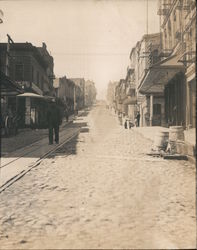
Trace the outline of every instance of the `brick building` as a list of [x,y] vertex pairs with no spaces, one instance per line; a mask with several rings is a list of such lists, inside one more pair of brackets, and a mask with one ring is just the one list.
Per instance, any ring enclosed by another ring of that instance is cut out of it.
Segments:
[[114,110],[118,109],[116,107],[116,98],[115,100],[116,94],[115,96],[116,92],[116,87],[118,84],[118,82],[116,81],[112,82],[114,81],[110,81],[107,88],[107,100],[109,107],[116,109]]
[[75,86],[74,82],[66,78],[66,76],[63,77],[54,79],[54,87],[56,91],[56,96],[61,99],[65,106],[65,108],[67,108],[70,114],[74,112],[74,90]]
[[96,94],[97,94],[94,82],[89,80],[86,80],[85,83],[85,105],[86,107],[90,106],[94,105],[93,104],[96,100]]
[[9,45],[9,53],[7,48],[8,44],[6,43],[0,43],[0,55],[1,69],[4,73],[10,77],[12,81],[16,82],[22,86],[25,91],[29,92],[33,92],[37,94],[44,95],[50,95],[54,93],[53,86],[53,69],[54,65],[53,61],[53,57],[49,55],[48,51],[44,42],[42,47],[36,47],[29,43],[13,43]]
[[[20,113],[21,118],[20,121],[20,127],[29,126],[39,127],[46,126],[45,116],[46,112],[46,104],[43,99],[43,95],[47,96],[51,96],[55,94],[53,86],[53,57],[48,54],[45,42],[42,47],[36,47],[29,43],[14,43],[9,36],[8,37],[8,43],[0,43],[0,57],[1,71],[13,82],[21,87],[26,94],[25,93],[21,96],[17,97],[13,95],[12,102],[17,108]],[[10,44],[10,39],[12,42]]]
[[164,88],[165,116],[165,122],[167,126],[177,125],[181,125],[185,128],[195,127],[195,121],[196,117],[195,113],[196,91],[195,64],[196,46],[196,14],[195,1],[191,0],[159,0],[158,13],[160,17],[161,31],[161,35],[160,46],[158,56],[162,60],[151,67],[147,73],[147,75],[142,84],[142,89]]
[[74,109],[77,110],[79,110],[85,107],[85,79],[83,78],[71,78],[68,80],[72,80],[70,81],[74,82],[75,86],[74,93],[75,105]]
[[160,41],[161,33],[156,33],[154,34],[149,34],[142,37],[141,41],[137,42],[136,46],[132,50],[130,54],[130,67],[135,71],[133,72],[134,84],[136,89],[136,93],[138,109],[140,112],[141,119],[140,120],[140,126],[164,125],[164,89],[162,86],[156,87],[155,86],[151,88],[149,85],[143,83],[147,81],[148,72],[153,65],[159,62],[161,60],[158,56],[160,47]]

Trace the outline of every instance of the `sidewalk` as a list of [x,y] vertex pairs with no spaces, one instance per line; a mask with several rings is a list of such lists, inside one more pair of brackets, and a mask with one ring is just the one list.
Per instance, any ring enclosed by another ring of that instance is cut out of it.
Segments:
[[[195,129],[191,129],[186,131],[184,131],[185,139],[184,141],[177,141],[176,145],[177,147],[177,152],[182,155],[187,155],[191,161],[191,162],[195,162],[196,154],[196,136]],[[162,127],[158,126],[155,126],[151,127],[137,127],[131,128],[142,135],[143,137],[148,139],[154,142],[155,135],[159,132],[164,131],[169,131],[169,128]]]
[[186,142],[191,144],[195,146],[196,144],[196,129],[194,128],[187,130],[184,131],[185,140]]
[[[26,130],[18,134],[18,137],[6,138],[4,139],[9,139],[6,144],[3,144],[4,154],[1,158],[0,179],[0,191],[11,182],[12,183],[16,179],[22,174],[32,168],[32,166],[38,163],[39,165],[39,160],[49,153],[60,147],[62,143],[69,140],[74,137],[78,134],[80,130],[80,126],[66,126],[76,118],[73,115],[68,122],[64,120],[60,128],[60,143],[51,145],[48,144],[48,131],[47,129],[35,131],[30,130]],[[79,116],[84,112],[82,112],[77,115]],[[5,151],[9,151],[10,148],[10,153]]]
[[155,135],[159,132],[163,131],[167,131],[165,132],[169,131],[169,129],[164,127],[159,126],[155,126],[153,127],[133,127],[132,129],[139,133],[144,137],[152,141],[153,143],[154,141]]
[[[48,137],[48,129],[35,129],[33,130],[29,128],[27,129],[21,129],[19,130],[17,135],[6,138],[1,138],[1,155],[2,157],[8,155],[9,155],[19,149],[25,147],[42,139]],[[66,119],[64,119],[60,127],[60,131],[66,126],[74,120],[74,116],[73,115],[69,117],[69,122],[66,122]]]

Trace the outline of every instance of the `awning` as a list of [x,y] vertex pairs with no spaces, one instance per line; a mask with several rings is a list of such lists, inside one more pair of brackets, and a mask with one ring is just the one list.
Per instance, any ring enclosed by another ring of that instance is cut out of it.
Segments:
[[17,95],[17,97],[26,97],[39,98],[44,98],[44,96],[33,93],[25,93]]
[[0,70],[0,95],[3,96],[11,96],[19,94],[24,92],[22,88],[16,83],[13,81],[2,72]]
[[42,96],[47,100],[49,100],[49,101],[54,99],[56,97],[52,96],[50,96],[44,95],[46,96]]
[[139,88],[140,93],[144,94],[153,93],[163,93],[164,88],[167,83],[178,73],[182,71],[183,73],[184,71],[184,65],[180,62],[178,62],[178,57],[175,55],[172,56],[150,67],[148,71],[140,85]]
[[32,83],[31,82],[31,86],[32,90],[36,92],[37,94],[42,95],[43,93],[43,92],[36,84]]

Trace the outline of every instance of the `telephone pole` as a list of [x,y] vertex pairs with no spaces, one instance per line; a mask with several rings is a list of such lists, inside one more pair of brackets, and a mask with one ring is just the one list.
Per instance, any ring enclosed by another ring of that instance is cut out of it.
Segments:
[[2,10],[0,8],[0,24],[3,23],[3,16],[4,14]]
[[10,66],[10,44],[12,43],[13,45],[14,42],[11,37],[7,34],[8,40],[7,46],[6,57],[6,67],[5,72],[6,76],[10,77],[9,76],[10,74],[9,70]]
[[146,18],[147,16],[146,25],[146,33],[148,36],[148,0],[147,0],[146,5]]

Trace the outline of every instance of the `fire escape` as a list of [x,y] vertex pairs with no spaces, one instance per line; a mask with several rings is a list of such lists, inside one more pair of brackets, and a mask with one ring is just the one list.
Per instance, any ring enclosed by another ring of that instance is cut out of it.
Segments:
[[[159,15],[160,25],[160,41],[159,56],[162,58],[167,58],[172,53],[172,49],[168,49],[164,48],[162,41],[162,33],[161,29],[164,28],[164,24],[165,24],[170,14],[170,11],[172,7],[172,1],[164,0],[159,0],[158,2],[159,6],[157,14]],[[163,33],[164,37],[166,35],[165,30]],[[162,20],[163,18],[163,22],[162,24]]]

